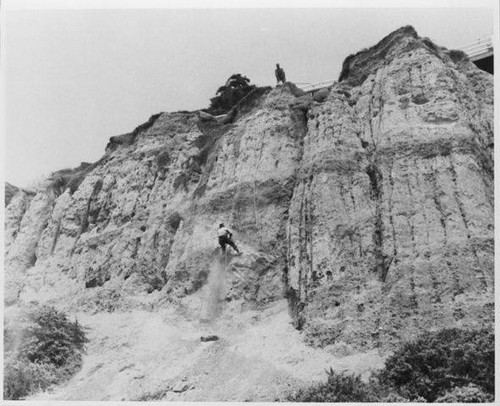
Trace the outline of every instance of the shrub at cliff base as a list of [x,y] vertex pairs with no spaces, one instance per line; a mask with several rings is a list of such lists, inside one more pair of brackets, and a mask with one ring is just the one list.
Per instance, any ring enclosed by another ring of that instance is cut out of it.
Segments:
[[4,398],[16,400],[20,399],[32,393],[40,390],[44,390],[52,384],[56,384],[59,380],[56,373],[56,369],[53,365],[42,363],[33,363],[24,359],[15,358],[11,359],[7,359],[4,370]]
[[52,307],[44,306],[30,313],[28,327],[23,331],[17,345],[13,343],[14,337],[9,334],[5,334],[6,362],[4,372],[4,399],[19,399],[39,390],[44,390],[54,384],[62,382],[74,374],[81,367],[81,354],[87,341],[85,330],[77,321],[73,322],[69,321],[64,313],[58,311]]
[[319,383],[309,388],[300,390],[289,397],[289,401],[308,402],[468,402],[485,402],[492,401],[494,397],[494,333],[489,330],[480,330],[474,331],[455,329],[448,329],[437,332],[426,333],[416,340],[404,344],[391,356],[386,360],[384,368],[380,371],[371,375],[367,383],[358,375],[339,374],[330,369],[326,383]]
[[468,386],[464,387],[456,387],[436,399],[436,402],[441,403],[479,403],[494,402],[494,396],[485,392],[484,390],[473,384],[469,384]]
[[309,388],[300,390],[289,398],[290,401],[305,402],[374,402],[378,401],[377,389],[373,382],[367,383],[363,382],[359,375],[353,375],[342,373],[336,373],[331,369],[327,371],[328,377],[326,383],[317,384]]
[[486,393],[494,394],[494,332],[487,330],[480,330],[472,331],[456,329],[446,329],[438,332],[426,333],[416,341],[407,343],[386,360],[385,366],[380,375],[380,381],[396,388],[399,394],[412,400],[417,397],[422,397],[431,403],[453,387],[462,387],[472,383],[483,389]]

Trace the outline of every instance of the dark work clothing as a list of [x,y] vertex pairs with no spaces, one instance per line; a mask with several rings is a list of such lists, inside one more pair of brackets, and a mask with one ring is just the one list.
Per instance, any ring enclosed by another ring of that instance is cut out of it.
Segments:
[[284,70],[280,67],[277,67],[275,71],[276,79],[277,79],[277,83],[281,82],[284,84],[286,81],[285,74]]
[[225,252],[226,248],[226,245],[230,245],[236,252],[240,252],[239,251],[237,247],[233,241],[227,236],[220,236],[218,237],[219,243],[223,251]]

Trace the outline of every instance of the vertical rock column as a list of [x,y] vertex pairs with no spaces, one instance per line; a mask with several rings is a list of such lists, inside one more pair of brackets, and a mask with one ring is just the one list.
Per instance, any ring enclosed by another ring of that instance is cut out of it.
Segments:
[[[16,300],[22,285],[22,281],[25,271],[36,264],[37,260],[37,249],[39,240],[48,223],[51,213],[54,201],[54,194],[49,190],[42,192],[38,192],[29,205],[25,212],[19,225],[19,229],[9,247],[5,260],[5,303],[9,304]],[[18,208],[16,200],[12,200],[6,212],[12,214],[14,209]],[[25,200],[20,206],[29,204]],[[7,222],[10,215],[6,215]]]
[[470,62],[453,60],[448,53],[409,30],[399,30],[375,46],[352,57],[343,83],[334,86],[326,103],[311,107],[300,172],[300,181],[294,192],[289,214],[289,282],[291,303],[297,326],[305,329],[305,338],[313,345],[322,346],[340,344],[362,349],[380,346],[389,347],[403,338],[413,337],[422,330],[456,326],[482,327],[491,323],[493,315],[493,192],[489,141],[492,137],[491,124],[478,124],[478,114],[488,123],[491,119],[491,93],[485,90],[492,83],[487,74],[473,74],[475,69]]

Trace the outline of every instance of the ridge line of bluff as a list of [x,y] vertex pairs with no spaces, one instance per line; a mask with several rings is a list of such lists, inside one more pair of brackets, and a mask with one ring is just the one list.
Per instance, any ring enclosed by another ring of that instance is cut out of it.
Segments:
[[308,95],[297,97],[292,83],[277,89],[261,88],[236,111],[231,123],[202,122],[196,112],[158,113],[131,133],[112,138],[101,161],[54,174],[48,188],[38,192],[24,212],[17,193],[7,205],[6,227],[20,231],[10,234],[6,263],[6,303],[48,301],[69,310],[82,309],[93,312],[140,307],[149,308],[180,304],[187,313],[207,318],[208,276],[219,255],[214,228],[223,221],[235,231],[237,244],[244,253],[241,257],[228,256],[224,291],[217,312],[224,312],[223,303],[236,302],[244,308],[258,308],[287,296],[294,325],[304,331],[304,339],[311,345],[364,350],[372,348],[385,349],[424,330],[453,326],[481,327],[493,323],[493,77],[479,70],[459,52],[445,50],[418,36],[413,27],[402,27],[372,47],[347,58],[338,81],[320,103]]

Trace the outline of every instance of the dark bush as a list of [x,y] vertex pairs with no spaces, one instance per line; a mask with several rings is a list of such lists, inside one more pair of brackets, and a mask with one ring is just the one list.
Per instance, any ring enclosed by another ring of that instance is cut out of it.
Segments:
[[328,377],[327,382],[317,384],[306,389],[302,389],[289,397],[288,401],[301,402],[374,402],[378,401],[379,397],[377,393],[377,385],[372,383],[364,383],[359,375],[351,375],[343,373],[335,373],[330,367],[330,371],[327,371]]
[[56,369],[53,365],[42,363],[34,363],[24,359],[14,359],[6,361],[4,372],[4,398],[7,399],[17,400],[24,397],[33,392],[43,390],[58,382],[58,378],[56,373]]
[[406,343],[390,357],[386,361],[384,370],[380,374],[380,378],[383,383],[395,387],[399,394],[412,400],[418,397],[422,397],[429,402],[433,402],[447,391],[455,387],[463,387],[471,383],[476,385],[489,394],[494,394],[494,335],[492,331],[486,330],[478,330],[474,331],[455,329],[446,329],[438,332],[426,333],[414,342]]
[[19,346],[14,346],[10,337],[7,341],[9,352],[4,371],[4,399],[18,399],[26,396],[37,390],[44,390],[53,384],[61,382],[67,379],[81,367],[81,354],[87,341],[85,329],[77,321],[73,322],[69,321],[65,314],[52,307],[44,306],[32,312],[29,316],[29,323],[25,330],[17,333],[19,337]]
[[210,107],[206,110],[213,115],[220,115],[225,114],[235,106],[256,87],[254,85],[250,85],[250,80],[246,77],[239,74],[233,74],[226,82],[226,84],[218,89],[215,97],[210,100],[211,102]]
[[229,88],[240,89],[244,88],[249,87],[250,81],[251,80],[246,77],[239,74],[233,74],[227,81],[225,85],[220,87],[217,91],[217,94],[221,94],[227,90]]
[[480,403],[493,402],[494,400],[493,395],[486,393],[480,388],[474,384],[470,384],[465,387],[456,387],[451,390],[446,392],[444,395],[437,398],[436,402],[441,403]]
[[327,383],[320,383],[289,396],[289,401],[310,402],[439,402],[491,402],[494,398],[494,333],[489,330],[475,330],[446,329],[438,332],[427,332],[414,341],[403,344],[394,354],[387,359],[384,368],[379,372],[373,373],[367,382],[362,381],[359,375],[338,374],[329,369]]
[[449,57],[451,58],[454,63],[461,62],[469,59],[466,53],[460,50],[450,50],[448,53]]
[[77,321],[73,323],[69,321],[64,313],[58,311],[52,307],[43,307],[34,312],[30,317],[33,323],[26,331],[24,337],[24,341],[21,347],[21,351],[30,362],[48,363],[60,367],[64,366],[71,357],[83,350],[84,346],[88,341],[84,330]]

